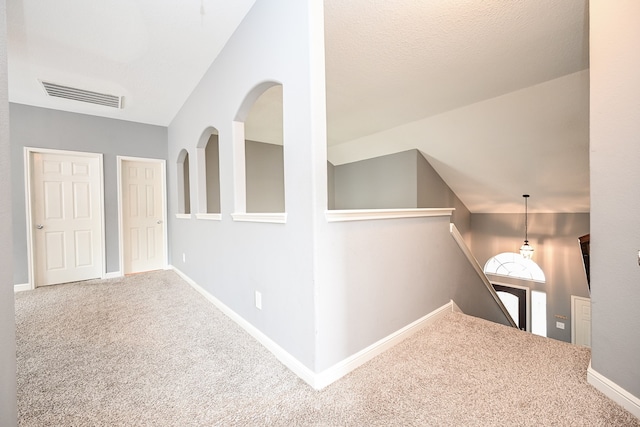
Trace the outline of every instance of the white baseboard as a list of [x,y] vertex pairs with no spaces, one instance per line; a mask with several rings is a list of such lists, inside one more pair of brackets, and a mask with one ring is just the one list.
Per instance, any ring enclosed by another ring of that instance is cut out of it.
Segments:
[[103,277],[103,279],[110,279],[122,277],[123,275],[121,271],[115,271],[117,272],[112,272],[106,273]]
[[271,352],[283,364],[303,380],[311,386],[315,388],[315,373],[304,365],[276,343],[250,323],[208,292],[189,277],[174,266],[170,266],[176,273],[202,295],[247,332]]
[[640,418],[640,398],[633,395],[615,383],[593,369],[590,361],[587,373],[587,381],[597,389],[638,418]]
[[316,375],[314,388],[321,389],[329,385],[365,363],[408,338],[424,327],[434,322],[442,317],[447,313],[452,311],[454,303],[450,302],[397,331],[378,341],[320,373]]
[[452,311],[454,306],[457,307],[452,300],[448,303],[353,355],[320,373],[316,373],[307,367],[263,333],[219,300],[174,266],[170,266],[174,271],[197,291],[235,322],[271,352],[284,365],[314,389],[319,390],[329,385],[368,361],[409,337],[427,325],[439,319],[447,313]]
[[23,284],[18,284],[14,285],[14,292],[19,292],[26,291],[34,289],[33,288],[30,283],[25,283]]

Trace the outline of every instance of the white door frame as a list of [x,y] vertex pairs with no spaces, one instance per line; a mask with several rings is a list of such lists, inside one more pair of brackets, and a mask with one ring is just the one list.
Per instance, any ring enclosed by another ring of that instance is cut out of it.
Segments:
[[122,165],[123,161],[147,162],[152,163],[160,163],[161,171],[162,217],[163,249],[163,268],[168,270],[168,238],[167,215],[167,199],[166,176],[166,160],[162,159],[146,158],[123,156],[117,156],[117,188],[118,210],[118,225],[119,247],[119,255],[120,275],[124,277],[124,238],[123,217],[122,213],[123,205],[122,197],[123,193],[122,188]]
[[35,276],[34,253],[35,245],[34,236],[32,232],[33,228],[32,177],[32,156],[34,153],[53,154],[97,158],[99,163],[99,199],[100,207],[99,211],[101,228],[101,237],[102,241],[101,250],[101,269],[102,279],[106,274],[106,251],[104,201],[104,183],[103,160],[103,153],[82,152],[63,150],[32,147],[24,147],[25,195],[25,199],[27,234],[28,281],[29,289],[35,289]]
[[494,284],[512,288],[526,290],[526,331],[531,333],[531,288],[526,286],[519,285],[489,280],[492,285]]

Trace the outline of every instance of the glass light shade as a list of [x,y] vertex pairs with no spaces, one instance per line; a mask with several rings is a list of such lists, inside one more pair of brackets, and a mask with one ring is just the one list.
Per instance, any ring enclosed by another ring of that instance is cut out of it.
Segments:
[[527,240],[526,239],[524,243],[521,247],[520,249],[520,253],[524,259],[532,259],[534,249],[529,245]]

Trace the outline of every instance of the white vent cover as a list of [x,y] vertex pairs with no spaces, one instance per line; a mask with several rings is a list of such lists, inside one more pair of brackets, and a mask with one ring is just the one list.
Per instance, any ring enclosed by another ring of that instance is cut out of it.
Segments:
[[116,108],[123,108],[123,97],[95,92],[56,84],[43,81],[41,82],[47,93],[50,96],[68,99],[95,104]]

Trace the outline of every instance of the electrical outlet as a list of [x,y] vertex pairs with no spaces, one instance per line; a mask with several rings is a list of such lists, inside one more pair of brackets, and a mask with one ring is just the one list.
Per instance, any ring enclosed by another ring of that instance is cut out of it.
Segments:
[[255,305],[257,309],[261,310],[262,308],[262,296],[260,292],[259,291],[255,291]]
[[557,321],[556,323],[556,327],[559,329],[563,329],[564,330],[565,328],[565,324],[566,323]]
[[182,255],[182,259],[183,263],[186,263],[186,255],[184,252]]

